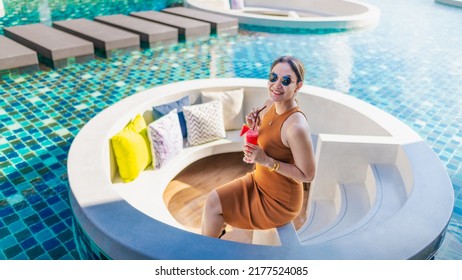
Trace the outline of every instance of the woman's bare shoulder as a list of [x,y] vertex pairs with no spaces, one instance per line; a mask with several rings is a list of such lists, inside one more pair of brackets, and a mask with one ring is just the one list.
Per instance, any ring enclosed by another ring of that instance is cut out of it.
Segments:
[[310,140],[310,128],[307,120],[304,114],[300,112],[296,112],[289,116],[286,121],[285,121],[281,130],[283,142],[286,146],[290,146],[291,140],[301,139],[305,139]]
[[285,131],[289,137],[294,137],[296,138],[301,136],[302,135],[308,135],[312,132],[311,131],[308,121],[306,117],[301,111],[294,113],[290,116],[289,116],[284,125],[286,126]]

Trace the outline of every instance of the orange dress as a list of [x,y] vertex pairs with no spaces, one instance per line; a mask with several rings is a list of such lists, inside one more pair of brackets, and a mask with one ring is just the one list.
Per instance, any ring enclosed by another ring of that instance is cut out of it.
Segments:
[[[301,209],[303,200],[303,187],[301,182],[275,172],[270,172],[268,168],[257,163],[254,171],[240,178],[234,180],[216,189],[220,199],[225,223],[238,228],[245,229],[267,229],[281,226],[293,220],[299,213]],[[259,129],[258,144],[265,152],[270,157],[285,163],[294,164],[294,159],[290,149],[283,144],[281,138],[281,128],[286,119],[292,114],[296,112],[301,112],[298,107],[290,110],[281,115],[277,115],[274,104],[263,117]]]

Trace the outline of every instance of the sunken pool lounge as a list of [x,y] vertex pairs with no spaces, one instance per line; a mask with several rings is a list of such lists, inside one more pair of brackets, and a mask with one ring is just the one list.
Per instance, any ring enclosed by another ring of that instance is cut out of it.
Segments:
[[454,199],[452,185],[444,167],[435,153],[413,130],[391,115],[353,97],[327,89],[306,85],[300,90],[298,100],[301,109],[306,113],[312,131],[317,165],[317,174],[309,189],[309,197],[306,209],[306,223],[295,229],[293,222],[274,230],[254,231],[254,243],[245,243],[211,238],[200,235],[197,229],[192,229],[177,221],[169,211],[163,198],[166,187],[175,176],[190,165],[208,156],[242,151],[243,142],[238,130],[228,130],[223,138],[195,146],[186,146],[161,168],[146,167],[132,182],[122,183],[111,146],[111,138],[140,113],[148,124],[153,122],[152,107],[178,100],[187,96],[192,104],[202,104],[202,90],[218,92],[243,89],[242,113],[262,105],[267,96],[267,80],[257,79],[231,78],[184,81],[152,88],[123,99],[98,114],[83,127],[72,144],[68,159],[68,168],[71,204],[77,224],[100,250],[112,259],[431,259],[438,250],[453,210]]

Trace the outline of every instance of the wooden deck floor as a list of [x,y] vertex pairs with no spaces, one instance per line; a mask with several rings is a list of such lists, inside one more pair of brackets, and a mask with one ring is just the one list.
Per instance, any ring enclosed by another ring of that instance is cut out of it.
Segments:
[[[183,225],[190,228],[197,232],[200,232],[202,213],[203,206],[207,195],[210,191],[217,187],[249,172],[253,169],[252,165],[247,164],[242,161],[243,153],[228,153],[226,154],[214,155],[200,160],[190,165],[174,178],[167,187],[164,193],[163,198],[169,210],[177,221]],[[223,239],[249,243],[251,242],[252,234],[252,230],[245,230],[228,227],[227,232]],[[305,191],[304,200],[304,206],[299,216],[294,221],[295,227],[298,228],[306,221],[306,204],[308,196],[308,191]]]

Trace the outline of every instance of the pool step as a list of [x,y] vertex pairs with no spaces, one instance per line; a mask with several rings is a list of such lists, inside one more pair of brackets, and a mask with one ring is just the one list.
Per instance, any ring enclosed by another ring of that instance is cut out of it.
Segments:
[[54,68],[66,66],[70,63],[77,62],[83,62],[93,59],[95,50],[104,57],[111,57],[116,54],[139,49],[140,45],[149,47],[166,46],[177,43],[181,40],[208,38],[212,31],[218,35],[225,34],[236,34],[238,30],[238,20],[213,13],[188,8],[176,7],[165,9],[159,12],[155,11],[135,12],[129,15],[120,14],[96,17],[92,20],[84,19],[76,19],[53,22],[51,27],[40,23],[3,28],[5,37],[0,36],[0,70],[2,74],[14,69],[25,69],[38,70],[38,62]]
[[130,13],[130,17],[131,16],[154,22],[172,27],[178,29],[179,39],[182,40],[187,40],[199,38],[204,37],[208,37],[211,32],[211,27],[210,23],[205,22],[192,19],[167,13],[163,12],[151,11],[145,11],[143,12],[134,12]]
[[178,42],[178,30],[174,28],[165,25],[142,19],[130,16],[119,14],[116,15],[102,16],[97,17],[96,16],[94,20],[99,22],[123,29],[130,32],[138,34],[142,43],[146,44],[150,47],[172,44]]
[[162,9],[162,12],[185,17],[192,19],[206,22],[210,24],[212,33],[214,33],[218,35],[223,34],[227,34],[231,35],[233,34],[237,34],[238,30],[238,19],[231,17],[221,15],[190,8],[180,7],[174,7],[170,8]]
[[381,222],[390,218],[397,212],[398,212],[407,200],[408,196],[403,179],[398,169],[395,165],[379,164],[375,164],[372,169],[378,185],[377,194],[371,213],[365,218],[368,227],[374,226]]
[[98,22],[85,19],[77,19],[73,20],[69,20],[53,22],[52,24],[54,28],[58,29],[90,41],[94,44],[94,48],[103,52],[106,57],[111,57],[117,50],[126,51],[139,50],[140,44],[139,36],[136,34]]
[[[341,207],[335,219],[323,223],[322,226],[314,227],[308,224],[299,230],[299,237],[303,245],[307,245],[326,241],[339,238],[353,233],[362,231],[380,224],[389,219],[399,211],[407,199],[406,189],[401,175],[397,167],[391,164],[371,164],[371,170],[375,184],[375,188],[374,199],[371,204],[366,185],[360,184],[345,184],[341,185]],[[317,214],[314,208],[314,217],[319,220],[326,216],[326,209],[322,209]],[[329,212],[334,212],[331,208]]]
[[[299,230],[300,241],[304,244],[308,241],[313,240],[327,235],[331,235],[349,228],[360,220],[370,209],[370,205],[366,185],[361,183],[354,183],[350,184],[339,184],[340,196],[339,210],[336,210],[338,206],[335,206],[335,201],[316,201],[316,209],[312,210],[313,214],[310,218],[316,221],[317,220],[316,224],[307,225]],[[319,204],[324,207],[320,208]]]
[[8,38],[0,35],[0,71],[5,70],[15,69],[27,71],[29,70],[31,71],[38,70],[38,58],[36,52]]
[[4,32],[7,37],[35,51],[40,55],[39,58],[42,62],[53,67],[60,67],[67,66],[69,61],[85,62],[94,58],[94,51],[92,42],[82,39],[78,37],[54,28],[41,24],[31,24],[29,25],[24,25],[4,28]]
[[334,221],[337,215],[336,208],[333,201],[329,200],[314,200],[311,202],[309,215],[307,218],[307,223],[298,230],[299,236],[302,241],[303,236],[310,236],[315,234],[319,232],[328,225]]

